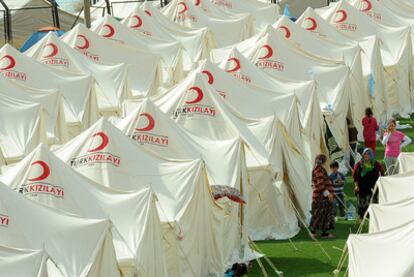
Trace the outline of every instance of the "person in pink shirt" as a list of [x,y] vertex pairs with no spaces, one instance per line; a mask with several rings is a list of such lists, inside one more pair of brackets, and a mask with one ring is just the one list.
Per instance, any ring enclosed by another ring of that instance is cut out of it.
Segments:
[[376,119],[373,115],[372,109],[370,108],[366,108],[365,111],[365,117],[362,119],[363,131],[364,144],[365,148],[371,148],[375,153],[376,149],[376,140],[377,140],[376,136],[376,132],[379,128],[379,126]]
[[412,140],[402,132],[396,130],[396,119],[390,119],[388,123],[388,127],[385,133],[381,144],[385,145],[385,154],[384,161],[387,169],[388,175],[392,175],[398,172],[398,168],[397,159],[400,153],[402,148],[406,146],[412,142]]

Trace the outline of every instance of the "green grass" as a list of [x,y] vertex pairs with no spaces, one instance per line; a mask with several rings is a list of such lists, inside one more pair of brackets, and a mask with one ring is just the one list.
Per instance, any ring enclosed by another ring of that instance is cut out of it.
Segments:
[[[341,255],[341,250],[344,246],[347,238],[350,232],[354,233],[358,227],[356,222],[350,222],[343,220],[337,222],[336,229],[332,232],[337,238],[333,240],[320,240],[320,245],[314,242],[309,237],[306,230],[304,228],[291,242],[287,241],[259,241],[255,243],[261,251],[269,258],[274,265],[288,277],[305,276],[319,277],[326,276],[333,276],[332,272],[336,269],[338,263]],[[356,200],[353,190],[352,178],[348,175],[345,190],[346,196],[346,201],[352,201],[355,206]],[[255,262],[248,275],[249,277],[258,276],[263,276],[262,272],[257,262]],[[384,149],[382,145],[378,143],[377,150],[377,159],[383,161]],[[277,276],[269,265],[262,258],[261,260],[269,276]],[[414,125],[414,115],[410,119],[400,119],[401,123]],[[414,139],[414,129],[401,130],[411,138]],[[414,144],[410,144],[403,152],[414,152]],[[320,246],[324,248],[329,255],[331,260],[323,253]],[[342,271],[345,271],[347,263]]]

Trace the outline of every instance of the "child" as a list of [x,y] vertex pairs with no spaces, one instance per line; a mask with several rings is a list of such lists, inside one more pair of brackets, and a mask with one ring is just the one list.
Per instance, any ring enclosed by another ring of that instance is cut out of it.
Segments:
[[333,204],[333,213],[336,217],[337,206],[339,210],[340,217],[345,217],[345,211],[344,192],[345,176],[337,170],[340,168],[338,162],[334,161],[330,164],[331,173],[329,177],[333,185],[334,189],[335,198]]

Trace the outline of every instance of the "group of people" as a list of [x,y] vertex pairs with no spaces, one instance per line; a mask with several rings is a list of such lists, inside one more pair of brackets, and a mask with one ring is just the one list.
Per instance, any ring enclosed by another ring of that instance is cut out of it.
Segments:
[[[352,175],[354,182],[354,190],[357,197],[357,202],[358,214],[361,219],[365,216],[370,203],[377,203],[377,194],[375,190],[375,185],[379,177],[386,174],[391,175],[398,172],[398,167],[397,160],[402,148],[411,143],[411,139],[403,133],[397,130],[397,123],[395,119],[389,119],[386,131],[381,129],[376,119],[373,115],[371,108],[367,108],[365,112],[365,116],[362,120],[364,144],[365,149],[363,150],[361,160],[354,164],[357,145],[357,131],[351,120],[347,119],[349,140],[351,152],[350,164],[353,168]],[[312,185],[313,189],[312,202],[312,216],[310,224],[311,238],[316,240],[317,231],[321,231],[321,238],[334,238],[333,234],[329,233],[335,226],[335,218],[338,209],[341,217],[345,217],[345,201],[344,186],[346,182],[345,177],[339,170],[339,166],[338,162],[334,161],[330,164],[331,173],[329,175],[325,167],[328,156],[321,154],[315,158],[315,164],[312,173]],[[385,146],[384,162],[386,169],[386,173],[381,163],[376,160],[376,151],[377,139],[381,137],[382,130],[383,131],[381,143]]]

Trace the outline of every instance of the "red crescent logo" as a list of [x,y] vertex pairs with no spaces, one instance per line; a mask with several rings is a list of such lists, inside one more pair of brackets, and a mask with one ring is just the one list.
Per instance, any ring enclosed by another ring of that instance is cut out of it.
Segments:
[[155,125],[155,121],[153,117],[148,113],[142,113],[138,116],[140,117],[143,116],[141,117],[146,117],[148,121],[148,123],[146,127],[140,128],[136,128],[137,131],[149,131],[153,129]]
[[143,11],[147,14],[147,15],[152,16],[152,13],[150,11],[146,10]]
[[306,19],[305,17],[305,22],[306,20],[311,22],[312,25],[309,27],[305,29],[311,31],[316,30],[317,26],[317,23],[315,19],[311,17],[307,17]]
[[203,95],[204,96],[202,91],[200,87],[197,87],[195,86],[188,89],[189,92],[191,90],[196,92],[197,93],[197,97],[192,100],[189,100],[184,103],[189,104],[194,104],[199,102],[203,99]]
[[[8,64],[7,64],[0,68],[0,71],[4,70],[8,70],[13,68],[14,66],[15,68],[16,63],[15,59],[10,55],[6,54],[8,55],[6,55],[1,58],[0,57],[0,62],[4,60],[8,60]],[[1,64],[3,64],[2,62]]]
[[279,29],[283,29],[285,32],[285,38],[290,38],[291,36],[291,32],[287,26],[280,26]]
[[46,49],[47,47],[51,47],[52,48],[52,52],[50,54],[42,56],[44,57],[42,58],[50,58],[56,56],[58,52],[58,48],[56,44],[52,43],[49,43],[45,44],[43,48]]
[[239,70],[241,69],[239,68],[241,68],[239,59],[235,58],[229,58],[227,62],[229,63],[230,62],[234,62],[235,64],[233,68],[231,69],[226,70],[226,72],[233,73],[231,72],[235,72]]
[[102,141],[101,144],[96,147],[92,149],[89,149],[88,152],[95,152],[103,150],[108,144],[109,140],[109,139],[105,133],[103,132],[98,132],[94,134],[93,133],[92,138],[98,136],[100,137]]
[[196,0],[195,2],[195,6],[199,6],[201,4],[201,0]]
[[367,4],[366,8],[360,10],[363,12],[366,12],[372,9],[372,4],[370,0],[363,0],[361,1]]
[[75,46],[79,49],[88,49],[90,45],[89,41],[86,37],[85,35],[77,35],[77,38],[79,38],[83,40],[83,45],[77,45]]
[[337,10],[336,13],[339,14],[340,14],[340,18],[339,19],[335,21],[335,23],[339,23],[343,22],[347,20],[347,15],[346,11],[341,9],[342,10]]
[[109,38],[113,36],[114,36],[115,32],[115,30],[113,26],[109,24],[105,24],[101,27],[103,28],[101,29],[106,28],[110,31],[106,34],[102,36],[108,38]]
[[131,25],[130,28],[140,28],[142,26],[143,22],[141,18],[137,15],[134,15],[133,18],[137,19],[137,23],[135,25]]
[[177,5],[177,6],[181,6],[183,7],[181,11],[178,11],[178,14],[181,14],[187,11],[188,9],[187,5],[183,2],[179,2]]
[[267,59],[271,57],[272,57],[273,53],[273,48],[272,50],[271,46],[266,44],[261,47],[261,51],[259,52],[262,52],[262,49],[266,49],[264,50],[266,51],[264,55],[261,56],[257,59]]
[[208,79],[208,83],[211,84],[213,84],[214,80],[214,77],[211,72],[207,70],[204,70],[200,73],[207,75]]
[[50,174],[50,170],[49,166],[43,161],[39,160],[34,162],[30,165],[32,166],[37,164],[41,166],[42,168],[42,174],[37,177],[29,179],[27,180],[31,182],[40,181],[46,179]]

